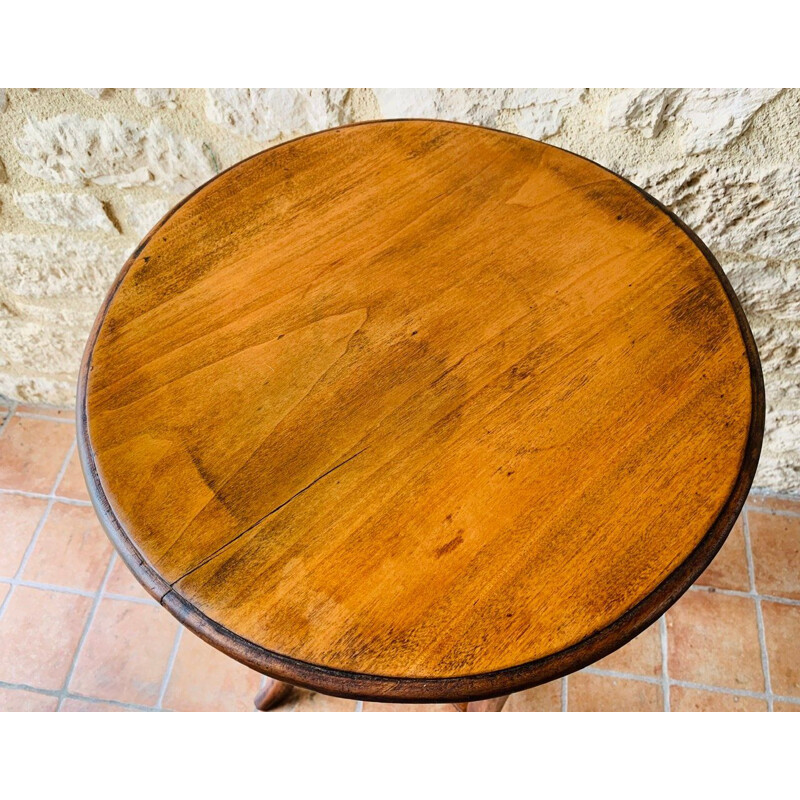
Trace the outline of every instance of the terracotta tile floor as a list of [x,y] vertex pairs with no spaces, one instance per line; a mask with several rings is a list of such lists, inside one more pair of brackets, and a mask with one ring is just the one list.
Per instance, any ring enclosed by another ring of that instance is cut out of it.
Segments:
[[[249,710],[263,678],[213,649],[185,630],[144,592],[113,551],[91,509],[75,451],[74,416],[71,411],[0,403],[0,711],[144,711]],[[800,499],[755,493],[719,555],[693,588],[657,623],[625,647],[576,675],[511,696],[505,711],[616,710],[647,711],[800,711]],[[451,710],[450,705],[400,706],[355,702],[298,690],[279,711]]]

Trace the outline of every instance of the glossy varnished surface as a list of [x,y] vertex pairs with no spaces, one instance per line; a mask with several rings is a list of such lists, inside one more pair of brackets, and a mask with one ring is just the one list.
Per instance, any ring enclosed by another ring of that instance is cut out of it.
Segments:
[[520,137],[449,123],[406,121],[350,126],[281,145],[236,166],[196,192],[153,232],[122,272],[88,344],[79,400],[82,456],[96,506],[125,559],[156,597],[200,634],[243,661],[280,677],[332,692],[404,698],[453,699],[499,694],[576,668],[622,644],[677,598],[718,549],[744,500],[760,449],[763,401],[756,351],[735,299],[710,256],[682,225],[636,188],[589,161]]

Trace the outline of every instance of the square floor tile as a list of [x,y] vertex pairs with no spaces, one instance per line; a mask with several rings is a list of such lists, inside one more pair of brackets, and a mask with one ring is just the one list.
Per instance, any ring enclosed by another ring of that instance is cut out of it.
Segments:
[[254,699],[260,686],[262,676],[207,644],[188,631],[184,629],[163,704],[165,708],[181,711],[253,711]]
[[568,677],[568,711],[575,712],[632,711],[663,711],[663,693],[660,685],[633,680],[594,675],[589,673],[580,672]]
[[750,586],[745,543],[743,519],[739,517],[720,551],[696,582],[698,585],[711,586],[716,588],[749,592]]
[[749,513],[748,519],[755,575],[755,585],[758,593],[800,600],[800,517],[794,517],[753,511]]
[[561,680],[556,680],[524,691],[513,694],[509,697],[501,711],[505,712],[554,712],[561,711]]
[[795,606],[763,601],[762,608],[772,690],[774,694],[800,698],[800,606]]
[[672,679],[742,690],[765,691],[757,624],[755,601],[749,598],[718,594],[712,591],[689,591],[667,613],[668,647],[668,674]]
[[116,704],[86,700],[79,698],[65,698],[59,710],[62,712],[87,712],[91,713],[106,712],[134,712],[138,709],[127,708]]
[[51,712],[56,710],[58,702],[57,697],[19,689],[0,688],[0,712]]
[[47,505],[45,500],[14,495],[0,494],[0,577],[14,577]]
[[80,464],[80,459],[76,448],[73,453],[63,476],[56,490],[58,496],[72,499],[89,501],[89,496],[82,470]]
[[119,595],[139,599],[147,600],[157,605],[155,600],[144,588],[134,576],[119,556],[117,555],[105,588],[105,593]]
[[773,710],[776,712],[800,712],[800,703],[794,703],[783,701],[774,701],[773,706]]
[[51,491],[74,437],[74,427],[46,419],[36,419],[13,416],[0,436],[0,487],[47,494]]
[[90,591],[95,591],[99,588],[111,557],[112,547],[101,527],[93,508],[54,503],[23,572],[24,580]]
[[662,655],[660,631],[658,621],[626,645],[592,665],[599,669],[655,677],[660,677],[662,670]]
[[79,656],[69,691],[101,699],[108,699],[143,705],[154,705],[158,699],[163,678],[173,646],[178,623],[160,607],[120,600],[104,599],[100,603]]
[[67,676],[92,603],[92,598],[57,592],[17,586],[13,591],[0,622],[0,681],[54,690],[61,689]]
[[676,686],[672,686],[670,690],[670,710],[677,712],[766,712],[768,708],[766,700],[740,695],[700,690]]

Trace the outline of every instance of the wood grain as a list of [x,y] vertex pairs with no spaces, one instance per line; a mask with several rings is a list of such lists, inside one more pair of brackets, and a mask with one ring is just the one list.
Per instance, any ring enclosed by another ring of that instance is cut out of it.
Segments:
[[294,690],[293,685],[270,678],[266,678],[266,683],[258,693],[254,701],[255,708],[260,711],[268,711],[284,702]]
[[127,263],[106,301],[87,346],[79,389],[79,449],[96,508],[126,562],[155,597],[200,635],[234,657],[279,679],[335,694],[379,699],[466,700],[506,693],[574,670],[622,645],[674,602],[717,552],[743,504],[757,463],[763,429],[763,387],[756,349],[740,306],[717,263],[693,233],[645,193],[589,160],[522,137],[455,123],[411,120],[349,126],[288,142],[240,163],[199,189],[161,221]]

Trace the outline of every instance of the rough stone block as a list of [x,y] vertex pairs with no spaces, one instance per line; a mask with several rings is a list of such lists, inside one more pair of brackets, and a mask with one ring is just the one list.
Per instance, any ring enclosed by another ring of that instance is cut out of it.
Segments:
[[107,214],[102,202],[89,194],[82,194],[37,192],[26,194],[14,194],[14,202],[26,217],[38,223],[85,231],[101,231],[109,233],[116,233],[116,229]]
[[27,160],[21,160],[21,167],[30,174],[56,184],[91,185],[108,185],[124,188],[149,185],[179,194],[187,193],[214,175],[213,166],[202,145],[171,131],[157,119],[145,127],[108,114],[102,119],[87,118],[76,114],[63,114],[49,119],[28,121],[15,144]]
[[346,89],[207,89],[206,112],[209,120],[240,136],[259,141],[272,141],[281,138],[287,138],[343,124],[350,121],[344,102],[347,94]]

